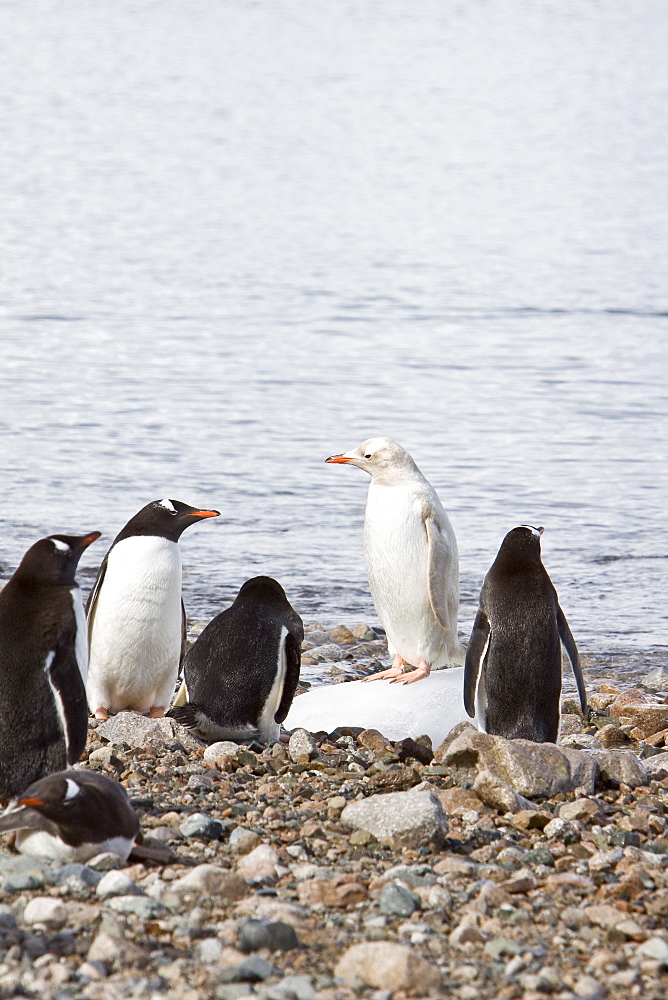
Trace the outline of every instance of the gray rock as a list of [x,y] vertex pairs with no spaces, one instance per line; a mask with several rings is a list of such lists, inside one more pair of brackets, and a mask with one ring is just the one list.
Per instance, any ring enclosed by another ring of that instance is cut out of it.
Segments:
[[557,794],[583,788],[582,794],[592,794],[595,788],[598,766],[592,755],[546,743],[539,744],[526,740],[509,740],[477,731],[471,727],[464,729],[456,739],[441,745],[435,755],[459,784],[473,785],[479,772],[488,771],[500,778],[525,798],[552,797]]
[[644,759],[642,763],[646,771],[649,776],[653,775],[661,771],[668,771],[668,752],[663,752],[645,759]]
[[203,761],[217,761],[221,756],[225,755],[233,757],[235,756],[239,748],[237,744],[231,741],[219,741],[208,745],[204,752]]
[[299,728],[294,731],[290,737],[288,747],[288,752],[290,757],[293,762],[297,763],[302,756],[312,759],[318,755],[318,749],[314,739],[306,730]]
[[653,937],[646,941],[638,947],[636,953],[639,957],[653,959],[659,962],[664,966],[668,967],[668,943],[660,937]]
[[426,865],[397,865],[385,871],[380,877],[387,881],[397,880],[405,882],[411,888],[421,888],[436,884],[437,878],[430,866]]
[[560,741],[561,747],[577,750],[598,750],[601,744],[593,734],[583,733],[565,736]]
[[206,841],[217,840],[223,835],[225,828],[224,824],[220,821],[212,818],[203,813],[192,813],[179,827],[180,833],[186,838],[192,838]]
[[59,886],[69,884],[74,887],[81,886],[84,888],[95,888],[103,877],[102,873],[94,870],[90,867],[86,865],[78,863],[72,863],[55,870],[51,876],[51,880],[54,885]]
[[130,712],[121,712],[111,718],[97,727],[97,735],[109,741],[112,745],[125,744],[131,747],[143,747],[153,743],[171,743],[177,739],[187,750],[201,747],[202,743],[193,736],[190,731],[170,718],[153,719]]
[[236,966],[229,967],[221,969],[220,978],[223,982],[231,983],[234,982],[244,982],[249,983],[262,981],[268,978],[274,972],[274,968],[271,963],[257,955],[251,955]]
[[314,1000],[316,992],[310,979],[306,976],[288,975],[276,984],[261,988],[260,993],[264,1000]]
[[14,931],[17,927],[16,917],[11,907],[6,905],[0,905],[0,931]]
[[214,993],[216,1000],[238,1000],[238,998],[247,997],[251,994],[251,990],[247,983],[241,982],[235,982],[217,986]]
[[43,925],[49,928],[58,929],[64,926],[67,920],[67,913],[65,905],[60,900],[50,897],[35,897],[30,900],[23,911],[23,921],[28,925]]
[[395,882],[388,882],[382,887],[379,898],[379,904],[380,912],[387,916],[393,916],[408,917],[416,910],[420,908],[420,898],[403,886]]
[[100,880],[96,888],[96,895],[102,898],[106,898],[116,896],[139,895],[143,895],[143,890],[128,876],[120,871],[109,871]]
[[19,872],[6,876],[0,887],[0,891],[9,893],[13,893],[40,888],[44,887],[45,881],[43,873],[37,869],[31,872]]
[[473,785],[473,790],[479,797],[484,804],[505,813],[514,813],[524,809],[535,810],[535,806],[527,799],[520,795],[504,780],[490,771],[484,770],[478,772]]
[[99,873],[120,869],[123,865],[123,861],[119,856],[112,852],[103,852],[90,859],[87,863],[89,868]]
[[299,942],[296,932],[291,925],[281,921],[270,921],[255,919],[249,919],[241,927],[239,933],[239,948],[245,952],[254,952],[266,947],[271,951],[289,951],[299,947]]
[[262,843],[246,855],[242,856],[238,862],[237,871],[238,875],[249,883],[272,883],[276,881],[278,874],[279,859],[277,853],[271,845]]
[[223,952],[223,944],[216,938],[206,938],[198,942],[194,950],[196,961],[206,965],[219,963]]
[[110,899],[109,904],[110,908],[119,913],[126,914],[131,914],[136,916],[143,920],[149,920],[158,918],[162,916],[167,912],[166,907],[156,900],[147,896],[129,895],[120,895]]
[[586,975],[580,977],[576,982],[573,989],[575,996],[584,1000],[604,1000],[606,995],[606,991],[600,983],[591,976]]
[[327,642],[316,646],[309,651],[309,655],[314,655],[320,657],[325,661],[340,661],[348,654],[338,644],[332,643],[329,636],[327,636]]
[[247,854],[261,843],[261,837],[254,831],[241,827],[237,827],[231,833],[229,839],[229,846],[232,851],[237,854],[243,855]]
[[649,779],[648,766],[639,760],[631,750],[611,750],[606,752],[597,752],[595,756],[598,763],[600,777],[604,782],[616,785],[623,783],[632,788],[648,784]]
[[643,687],[647,688],[651,690],[664,692],[668,691],[668,669],[662,666],[659,666],[645,675],[639,683]]
[[431,791],[410,791],[374,795],[365,799],[348,803],[341,814],[341,821],[348,826],[370,833],[380,842],[395,846],[419,847],[431,842],[439,847],[449,830],[439,801]]

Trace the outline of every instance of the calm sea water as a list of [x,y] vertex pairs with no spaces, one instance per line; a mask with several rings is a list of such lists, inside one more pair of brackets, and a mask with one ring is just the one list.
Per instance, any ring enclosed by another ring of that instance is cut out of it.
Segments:
[[380,433],[400,440],[438,490],[459,538],[462,581],[461,630],[470,630],[481,582],[507,529],[524,522],[545,524],[543,555],[583,654],[615,667],[665,659],[668,590],[666,337],[668,333],[668,8],[663,0],[431,3],[398,2],[139,0],[4,0],[0,5],[0,431],[0,561],[6,578],[32,540],[55,531],[101,530],[105,537],[85,555],[80,578],[87,588],[108,543],[139,506],[163,495],[220,509],[223,517],[188,530],[182,541],[187,611],[205,620],[227,605],[244,579],[261,572],[278,577],[304,619],[328,624],[375,620],[364,573],[361,532],[367,480],[357,469],[323,465],[325,458]]

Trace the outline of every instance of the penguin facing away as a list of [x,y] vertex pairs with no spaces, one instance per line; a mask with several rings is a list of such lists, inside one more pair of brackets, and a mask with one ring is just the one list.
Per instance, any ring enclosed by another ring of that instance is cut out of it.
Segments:
[[184,666],[186,703],[181,705],[179,697],[169,714],[208,743],[223,739],[267,741],[280,738],[280,724],[288,714],[299,678],[302,640],[304,635],[302,620],[290,604],[281,585],[271,577],[261,576],[245,581],[233,604],[210,622],[187,653]]
[[11,803],[0,818],[0,832],[17,831],[15,848],[22,853],[67,863],[76,862],[83,863],[98,854],[109,851],[119,856],[123,861],[127,859],[139,834],[139,822],[124,789],[118,782],[92,771],[68,770],[41,779],[28,787],[17,800]]
[[495,560],[485,578],[466,656],[464,679],[464,704],[469,717],[477,715],[484,732],[509,738],[522,738],[538,742],[557,742],[559,729],[562,674],[561,647],[562,641],[572,665],[583,713],[587,712],[586,690],[576,645],[551,580],[541,561],[540,540],[544,528],[522,525],[513,529],[505,536]]
[[149,503],[132,518],[116,537],[105,557],[87,604],[89,647],[88,705],[98,719],[107,719],[108,713],[131,709],[160,718],[171,701],[185,646],[185,612],[182,600],[182,565],[178,540],[185,529],[203,519],[218,516],[219,511],[199,509],[175,500],[165,499]]
[[36,542],[26,553],[17,569],[0,593],[0,800],[15,796],[34,781],[76,762],[85,748],[88,716],[86,706],[85,683],[87,667],[87,645],[86,624],[80,590],[74,576],[82,552],[101,535],[97,531],[83,536],[53,535]]
[[[371,475],[365,515],[364,540],[366,566],[373,602],[386,633],[394,659],[391,667],[366,679],[390,678],[394,682],[412,683],[427,676],[432,668],[463,664],[465,652],[458,639],[459,571],[457,543],[451,524],[435,490],[420,471],[409,453],[393,440],[373,437],[354,450],[327,458],[326,463],[355,465]],[[404,665],[416,668],[404,675]]]

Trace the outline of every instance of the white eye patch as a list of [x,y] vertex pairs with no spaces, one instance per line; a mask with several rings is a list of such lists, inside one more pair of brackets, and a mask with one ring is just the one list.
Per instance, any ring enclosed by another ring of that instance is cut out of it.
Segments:
[[81,787],[73,780],[67,777],[66,782],[67,788],[64,799],[68,801],[72,799],[81,793]]
[[524,525],[520,525],[520,527],[531,531],[533,535],[537,537],[541,536],[544,530],[542,527],[537,528],[531,525],[525,524]]
[[66,543],[58,539],[52,538],[51,540],[53,544],[56,549],[63,552],[67,552],[71,551],[71,547]]
[[176,510],[168,498],[160,500],[158,505],[171,512],[176,514]]

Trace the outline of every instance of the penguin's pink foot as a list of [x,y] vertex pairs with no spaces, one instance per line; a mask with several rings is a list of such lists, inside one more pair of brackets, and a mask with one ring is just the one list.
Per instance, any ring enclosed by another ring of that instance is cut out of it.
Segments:
[[102,721],[108,721],[109,716],[107,707],[101,706],[95,710],[94,716],[97,720]]
[[365,678],[365,682],[373,681],[381,679],[390,679],[399,678],[402,676],[404,667],[406,665],[406,661],[397,654],[394,657],[393,663],[391,667],[385,670]]
[[401,682],[405,684],[410,684],[425,678],[429,676],[431,668],[426,663],[421,662],[416,669],[391,682],[393,683],[397,683]]
[[153,706],[149,711],[148,718],[165,718],[165,711],[164,707],[158,706]]

